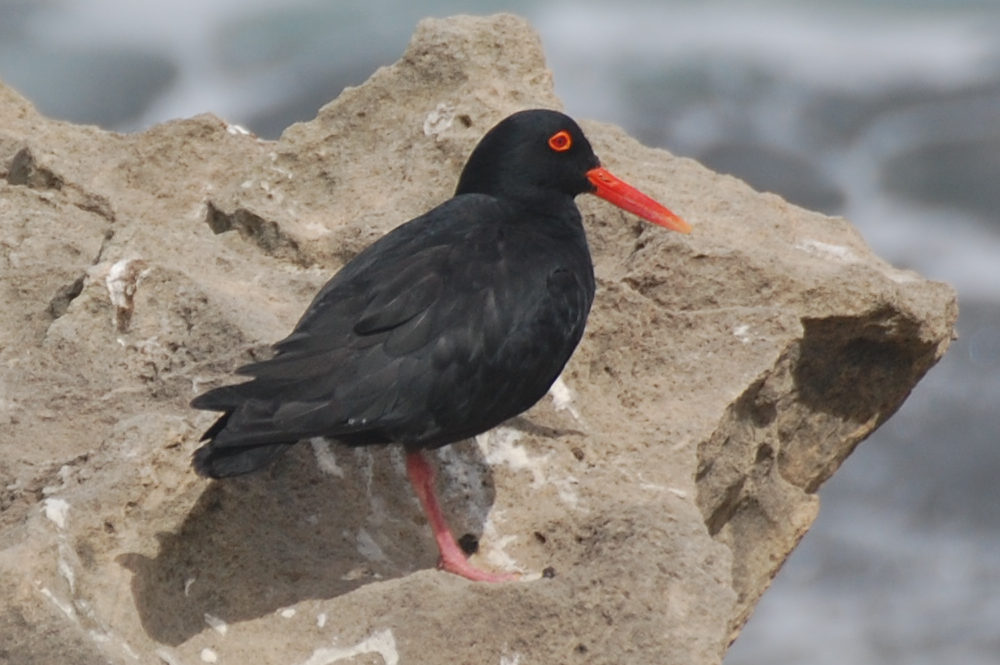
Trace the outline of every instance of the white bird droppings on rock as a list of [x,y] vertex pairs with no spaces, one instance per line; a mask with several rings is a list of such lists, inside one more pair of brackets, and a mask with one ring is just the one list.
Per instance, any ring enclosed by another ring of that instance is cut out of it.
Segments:
[[337,463],[336,457],[331,448],[331,443],[327,440],[321,437],[315,437],[309,440],[311,446],[319,468],[325,473],[340,478],[344,478],[344,473],[341,467]]
[[532,486],[538,486],[546,481],[543,466],[547,461],[550,455],[531,457],[523,446],[517,445],[522,436],[521,432],[509,427],[500,426],[474,437],[487,463],[491,465],[505,464],[513,470],[528,470],[533,476]]
[[131,258],[119,260],[111,266],[105,279],[106,285],[111,303],[115,308],[114,324],[117,332],[127,332],[134,310],[134,296],[139,284],[148,274],[150,270],[142,259]]
[[439,103],[434,110],[428,113],[423,124],[423,131],[426,136],[437,136],[446,131],[451,127],[454,119],[455,111],[455,106],[444,103]]
[[204,622],[221,635],[225,636],[228,631],[228,625],[226,621],[214,615],[205,612],[204,617]]
[[47,598],[61,611],[70,619],[76,620],[76,613],[71,603],[64,601],[56,596],[51,590],[43,586],[39,588],[40,593]]
[[357,552],[369,560],[378,561],[386,561],[387,558],[380,546],[365,529],[360,529],[357,534]]
[[858,260],[855,254],[849,247],[827,243],[820,241],[811,239],[807,239],[795,244],[795,248],[811,254],[845,262],[852,262]]
[[42,503],[42,508],[46,517],[55,524],[59,529],[65,529],[70,504],[65,500],[53,497],[45,499]]
[[299,665],[331,665],[343,661],[353,660],[355,656],[371,653],[379,654],[386,665],[398,665],[400,661],[398,652],[392,630],[387,629],[374,634],[357,644],[350,647],[329,647],[316,649],[311,656]]
[[172,651],[164,647],[160,647],[154,651],[155,655],[164,663],[167,665],[184,665],[180,658],[175,655]]
[[521,653],[509,654],[511,655],[505,654],[501,655],[500,661],[500,665],[520,665],[521,661]]
[[573,417],[577,420],[581,420],[580,415],[574,404],[574,396],[572,391],[564,381],[561,374],[550,388],[549,393],[552,397],[554,405],[557,411],[568,410]]

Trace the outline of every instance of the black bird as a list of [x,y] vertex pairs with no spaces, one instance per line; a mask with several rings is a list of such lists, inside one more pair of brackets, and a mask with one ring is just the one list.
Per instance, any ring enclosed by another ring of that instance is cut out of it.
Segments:
[[194,453],[194,468],[203,476],[220,478],[257,471],[298,440],[323,435],[352,446],[395,443],[405,446],[408,474],[432,527],[441,553],[440,567],[473,580],[496,581],[515,579],[515,575],[489,573],[469,564],[449,530],[434,495],[432,471],[421,452],[477,435],[528,409],[546,394],[581,339],[595,290],[593,267],[575,195],[590,192],[653,223],[687,234],[691,226],[664,207],[603,169],[578,124],[560,112],[530,109],[508,116],[484,136],[466,162],[453,198],[386,234],[345,265],[318,293],[290,335],[274,345],[275,357],[236,370],[253,380],[210,390],[191,402],[194,408],[224,412],[202,438],[206,443]]

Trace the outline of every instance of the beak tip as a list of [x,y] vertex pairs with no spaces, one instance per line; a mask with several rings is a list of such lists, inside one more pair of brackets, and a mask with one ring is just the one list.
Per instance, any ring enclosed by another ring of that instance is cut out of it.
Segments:
[[692,233],[692,226],[661,204],[618,178],[599,165],[586,173],[587,177],[593,187],[592,193],[631,213],[635,214],[645,220],[671,230],[686,234]]
[[659,225],[676,232],[684,234],[689,234],[693,231],[693,227],[686,221],[678,216],[671,213],[671,215],[664,215],[655,220],[650,220]]

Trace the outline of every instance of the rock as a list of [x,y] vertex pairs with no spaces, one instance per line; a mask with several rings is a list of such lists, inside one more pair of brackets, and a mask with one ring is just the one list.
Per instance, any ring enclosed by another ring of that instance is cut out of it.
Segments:
[[0,87],[0,219],[3,247],[0,428],[4,450],[0,522],[0,571],[6,607],[0,617],[0,654],[17,663],[87,663],[588,662],[718,663],[772,577],[817,514],[817,490],[858,443],[889,417],[950,342],[957,308],[952,288],[894,268],[873,255],[849,223],[802,210],[686,160],[638,144],[613,126],[583,123],[605,165],[674,208],[696,227],[690,237],[662,231],[589,196],[581,199],[600,286],[587,333],[552,398],[489,434],[438,452],[445,506],[454,527],[478,543],[480,564],[555,575],[506,585],[478,585],[435,570],[436,552],[395,448],[348,450],[320,441],[300,445],[267,472],[216,484],[194,476],[188,460],[212,414],[192,411],[187,401],[286,334],[317,289],[344,261],[377,236],[449,196],[466,156],[483,132],[512,110],[558,105],[537,36],[522,19],[503,16],[423,21],[402,59],[326,105],[314,121],[292,126],[275,143],[259,140],[209,115],[167,123],[140,134],[120,135],[45,119],[9,88]]

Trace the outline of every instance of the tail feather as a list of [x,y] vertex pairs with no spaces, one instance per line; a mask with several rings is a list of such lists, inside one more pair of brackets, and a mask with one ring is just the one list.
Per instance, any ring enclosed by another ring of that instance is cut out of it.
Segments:
[[222,478],[249,473],[268,466],[271,462],[288,449],[295,442],[289,442],[243,447],[232,446],[219,448],[209,443],[196,450],[193,457],[193,466],[199,475],[212,478]]
[[224,430],[233,411],[226,411],[223,415],[219,417],[209,429],[204,432],[199,441],[210,441],[213,439]]
[[265,467],[297,441],[292,441],[250,445],[231,445],[218,446],[213,439],[224,431],[233,411],[226,411],[203,435],[201,440],[209,442],[196,450],[193,456],[193,465],[196,472],[203,477],[222,478],[249,473]]
[[230,411],[244,401],[243,397],[236,389],[247,384],[236,384],[218,387],[210,390],[196,397],[191,401],[190,406],[197,409],[213,411]]

